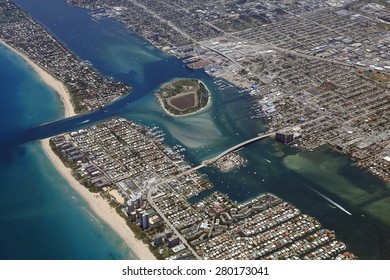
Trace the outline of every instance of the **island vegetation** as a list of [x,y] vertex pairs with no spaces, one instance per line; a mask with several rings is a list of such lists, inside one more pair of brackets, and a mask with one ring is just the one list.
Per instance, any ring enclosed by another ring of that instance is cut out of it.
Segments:
[[189,79],[178,79],[171,82],[163,85],[157,94],[157,98],[159,99],[160,103],[165,110],[170,114],[176,116],[182,116],[194,113],[199,111],[206,107],[210,100],[210,93],[204,83],[197,79]]

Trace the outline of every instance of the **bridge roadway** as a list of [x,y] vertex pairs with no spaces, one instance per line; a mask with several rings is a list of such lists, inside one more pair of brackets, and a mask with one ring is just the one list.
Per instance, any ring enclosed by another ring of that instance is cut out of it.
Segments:
[[202,259],[188,243],[186,239],[180,233],[176,228],[154,202],[152,194],[159,186],[178,178],[191,173],[197,170],[213,163],[224,156],[254,142],[267,138],[274,134],[274,132],[266,134],[257,136],[246,141],[240,143],[226,150],[215,157],[204,161],[199,165],[195,167],[185,171],[181,173],[166,179],[154,185],[148,190],[147,195],[147,199],[151,207],[153,207],[160,216],[164,221],[173,231],[177,235],[181,241],[192,253],[197,259]]
[[183,172],[169,179],[174,179],[191,173],[208,165],[212,164],[221,158],[227,155],[232,152],[239,150],[239,149],[252,143],[269,137],[275,134],[275,132],[271,132],[271,133],[260,135],[240,143],[226,150],[213,158],[206,160],[204,160],[201,164]]
[[250,139],[240,143],[226,150],[215,157],[204,161],[202,163],[200,166],[206,166],[215,162],[221,158],[229,154],[230,153],[235,151],[254,142],[267,138],[275,134],[275,132],[271,132],[271,133],[260,135],[256,137]]

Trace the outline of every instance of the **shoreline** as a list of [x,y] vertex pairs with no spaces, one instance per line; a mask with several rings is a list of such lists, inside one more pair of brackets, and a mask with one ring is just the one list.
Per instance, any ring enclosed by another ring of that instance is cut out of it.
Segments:
[[71,100],[71,96],[68,90],[63,83],[45,70],[33,61],[26,55],[12,46],[0,39],[0,43],[21,57],[38,75],[42,81],[56,92],[60,98],[62,104],[64,109],[64,117],[67,118],[72,117],[77,115],[74,110],[74,107]]
[[123,218],[110,206],[108,201],[99,195],[101,194],[92,193],[78,182],[72,175],[70,169],[66,167],[58,157],[52,150],[49,143],[49,137],[40,141],[42,148],[50,161],[57,170],[68,183],[83,199],[87,203],[94,213],[119,235],[128,246],[136,257],[141,260],[154,260],[156,259],[149,249],[148,245],[137,239],[136,238],[133,232],[128,226]]
[[[185,117],[197,114],[211,107],[212,103],[212,94],[210,90],[209,90],[207,86],[203,81],[199,80],[204,86],[205,87],[209,94],[209,98],[207,103],[206,106],[194,112],[188,113],[184,115],[176,115],[167,110],[164,106],[162,99],[158,96],[157,91],[155,94],[156,97],[160,106],[166,114],[172,117],[178,118]],[[165,85],[168,83],[165,83],[161,85],[160,89]]]

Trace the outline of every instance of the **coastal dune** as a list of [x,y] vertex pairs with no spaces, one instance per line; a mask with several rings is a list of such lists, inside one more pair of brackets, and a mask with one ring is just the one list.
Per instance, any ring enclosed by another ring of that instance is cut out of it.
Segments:
[[2,44],[20,56],[29,64],[42,80],[45,83],[55,91],[59,96],[64,107],[64,114],[66,118],[71,117],[76,115],[75,110],[74,112],[74,107],[71,101],[71,96],[68,90],[63,83],[45,70],[30,59],[24,54],[18,50],[8,44],[2,40],[0,40],[1,45]]
[[42,146],[47,156],[55,167],[69,184],[88,204],[93,211],[95,213],[117,233],[131,249],[134,254],[138,259],[147,260],[152,260],[156,259],[149,249],[147,245],[141,241],[137,239],[131,229],[127,225],[125,220],[110,206],[108,201],[99,195],[101,194],[92,193],[78,182],[72,175],[70,169],[66,167],[58,157],[52,150],[49,143],[49,138],[41,140]]

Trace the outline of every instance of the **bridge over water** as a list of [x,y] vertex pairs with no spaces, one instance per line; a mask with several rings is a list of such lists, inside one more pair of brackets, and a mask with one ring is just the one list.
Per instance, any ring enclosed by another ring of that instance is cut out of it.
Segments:
[[187,174],[190,174],[195,171],[208,165],[212,164],[221,158],[227,155],[232,152],[236,151],[252,143],[269,137],[275,133],[271,131],[271,133],[260,135],[240,143],[224,151],[218,155],[214,157],[204,161],[199,165],[174,176],[166,179],[156,184],[149,189],[147,193],[147,199],[150,204],[156,211],[161,217],[164,221],[174,232],[178,236],[181,241],[193,254],[197,259],[202,259],[188,243],[187,241],[159,208],[156,204],[153,199],[152,193],[160,186],[172,180],[183,176]]
[[275,134],[276,133],[272,132],[271,133],[260,135],[240,143],[226,150],[215,157],[204,161],[202,163],[203,166],[206,166],[211,164],[215,162],[221,158],[227,155],[232,152],[236,151],[252,143],[269,137]]
[[177,175],[176,177],[180,177],[184,175],[189,174],[199,169],[212,164],[219,160],[221,158],[250,144],[260,140],[265,139],[275,134],[275,132],[270,132],[270,133],[257,136],[242,142],[224,151],[218,155],[212,158],[205,160],[199,165],[183,172]]

